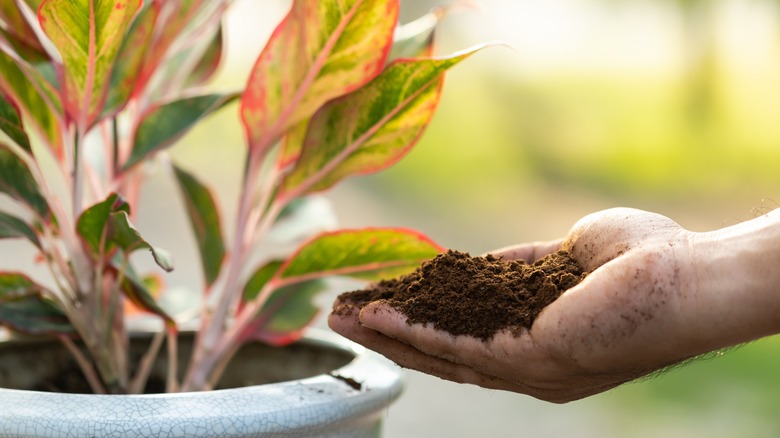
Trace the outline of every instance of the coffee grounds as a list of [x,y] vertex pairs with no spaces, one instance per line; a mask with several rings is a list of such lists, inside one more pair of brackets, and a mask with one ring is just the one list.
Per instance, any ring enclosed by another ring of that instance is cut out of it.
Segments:
[[[579,283],[587,275],[568,251],[560,250],[531,264],[520,261],[509,261],[491,256],[473,257],[466,253],[451,250],[423,263],[414,273],[394,279],[384,280],[368,289],[344,293],[339,296],[339,300],[353,303],[361,308],[371,301],[384,300],[408,317],[407,324],[432,323],[434,328],[446,331],[454,335],[469,335],[488,342],[498,331],[507,330],[517,336],[525,329],[529,329],[542,309],[557,299],[563,292]],[[348,311],[345,307],[335,311]]]

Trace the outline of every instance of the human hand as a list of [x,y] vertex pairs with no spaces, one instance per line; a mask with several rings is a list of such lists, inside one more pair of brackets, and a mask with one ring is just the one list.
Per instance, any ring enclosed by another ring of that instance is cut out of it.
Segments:
[[564,240],[522,245],[495,251],[493,255],[532,262],[563,247],[569,250],[590,275],[542,311],[531,328],[518,336],[507,331],[497,333],[487,342],[468,336],[455,336],[422,324],[407,324],[405,316],[383,301],[372,302],[359,310],[356,303],[336,302],[329,323],[333,330],[386,356],[403,366],[419,370],[449,380],[522,393],[553,402],[565,402],[596,394],[678,361],[723,346],[702,335],[702,317],[709,315],[707,301],[699,294],[696,255],[692,246],[693,234],[664,216],[630,209],[612,209],[590,215],[579,221]]

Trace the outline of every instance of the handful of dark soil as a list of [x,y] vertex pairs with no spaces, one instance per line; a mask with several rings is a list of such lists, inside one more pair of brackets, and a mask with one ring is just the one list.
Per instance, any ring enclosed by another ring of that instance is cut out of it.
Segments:
[[567,250],[562,250],[540,259],[531,265],[521,261],[508,261],[491,256],[481,257],[472,257],[465,253],[451,250],[424,263],[415,272],[396,279],[384,280],[370,288],[342,294],[338,299],[353,302],[360,307],[372,301],[387,300],[389,304],[407,316],[409,324],[418,323],[432,323],[435,328],[446,331],[454,335],[468,335],[487,341],[498,331],[506,329],[518,336],[523,329],[529,329],[539,313],[568,289],[579,283],[587,275]]

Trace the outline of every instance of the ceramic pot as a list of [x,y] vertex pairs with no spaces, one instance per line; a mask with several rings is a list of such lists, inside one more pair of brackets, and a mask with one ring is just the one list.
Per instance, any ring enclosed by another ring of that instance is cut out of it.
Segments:
[[[386,409],[401,393],[402,377],[399,369],[382,358],[332,333],[312,330],[303,340],[288,347],[278,348],[257,344],[245,345],[228,367],[219,388],[213,391],[169,394],[115,395],[71,394],[41,391],[41,382],[53,378],[66,367],[74,366],[67,351],[54,341],[8,340],[0,343],[0,437],[302,437],[376,437],[381,435],[381,421]],[[131,348],[131,354],[142,354],[145,343],[142,336]],[[180,342],[180,353],[186,357],[189,347],[187,342]],[[165,370],[163,359],[154,366]]]

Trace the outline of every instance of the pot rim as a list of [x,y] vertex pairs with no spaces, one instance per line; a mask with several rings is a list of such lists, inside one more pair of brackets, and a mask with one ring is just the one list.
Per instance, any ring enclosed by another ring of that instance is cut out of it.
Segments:
[[[0,431],[7,431],[26,436],[61,436],[61,431],[67,431],[68,436],[93,436],[98,432],[137,430],[141,436],[163,432],[191,436],[213,436],[221,432],[238,431],[238,436],[276,431],[295,434],[328,424],[374,421],[400,394],[404,385],[401,369],[384,358],[332,332],[311,327],[302,339],[313,344],[336,348],[355,356],[349,363],[328,373],[296,380],[245,387],[196,392],[129,395],[69,394],[0,388]],[[285,425],[284,420],[293,422],[294,427]]]

